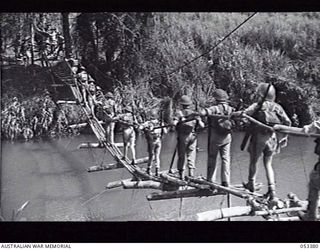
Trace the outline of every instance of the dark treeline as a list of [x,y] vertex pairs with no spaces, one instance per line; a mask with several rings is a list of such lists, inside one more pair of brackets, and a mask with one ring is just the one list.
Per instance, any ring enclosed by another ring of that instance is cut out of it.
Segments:
[[[45,89],[59,97],[63,93],[59,88],[55,91],[49,86],[53,83],[58,83],[60,79],[54,79],[40,62],[34,23],[40,30],[47,31],[54,27],[64,40],[63,52],[55,60],[61,60],[67,53],[79,59],[96,81],[103,91],[113,91],[120,105],[133,104],[138,111],[143,112],[158,105],[163,98],[171,98],[175,104],[182,94],[189,94],[199,106],[207,106],[213,101],[212,94],[216,88],[222,88],[229,93],[232,106],[245,108],[254,101],[256,85],[260,82],[273,82],[278,92],[277,101],[283,106],[296,126],[310,122],[314,115],[320,115],[319,95],[320,37],[320,13],[258,13],[242,27],[214,50],[195,61],[169,75],[168,73],[185,63],[210,50],[222,38],[249,16],[249,13],[118,13],[1,13],[1,20],[2,94],[1,106],[3,111],[13,102],[12,97],[17,96],[21,102],[28,103],[35,98],[44,98]],[[68,110],[67,114],[73,122],[79,122],[77,110]]]

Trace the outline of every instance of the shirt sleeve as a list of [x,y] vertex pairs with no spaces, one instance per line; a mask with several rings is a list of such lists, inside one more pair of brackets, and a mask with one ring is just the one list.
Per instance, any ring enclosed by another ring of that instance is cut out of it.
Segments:
[[213,106],[205,109],[207,114],[207,115],[211,116],[218,113],[218,111],[217,106]]

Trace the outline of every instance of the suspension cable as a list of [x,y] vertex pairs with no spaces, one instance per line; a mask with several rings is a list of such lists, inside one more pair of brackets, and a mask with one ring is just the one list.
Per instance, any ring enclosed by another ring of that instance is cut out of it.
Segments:
[[[242,26],[257,14],[259,12],[255,12],[252,14],[247,18],[240,24],[231,31],[220,40],[212,47],[205,52],[193,58],[192,60],[188,61],[169,72],[164,74],[162,73],[161,73],[150,78],[142,82],[149,82],[161,76],[169,76],[178,71],[184,67],[192,63],[202,57],[208,54],[212,51],[224,41],[228,38],[234,33]],[[112,77],[108,76],[100,70],[90,61],[89,64],[94,66],[98,71],[100,73],[104,76],[110,78],[108,79],[116,80],[117,82],[121,82],[120,81]]]
[[230,32],[220,40],[212,47],[207,51],[203,53],[189,61],[188,61],[181,65],[169,72],[165,74],[161,74],[161,73],[156,76],[150,78],[145,82],[149,81],[154,80],[154,79],[163,75],[169,76],[171,75],[182,68],[192,63],[205,55],[209,53],[213,50],[225,40],[229,37],[235,32],[248,21],[259,12],[255,12],[247,18],[239,25]]

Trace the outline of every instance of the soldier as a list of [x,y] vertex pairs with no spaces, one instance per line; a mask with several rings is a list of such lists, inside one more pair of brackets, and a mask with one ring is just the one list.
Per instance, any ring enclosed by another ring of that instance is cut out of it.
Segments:
[[96,119],[97,119],[96,115],[95,114],[95,109],[96,105],[98,102],[96,93],[97,93],[98,86],[96,86],[93,80],[89,80],[88,90],[88,94],[87,98],[90,110],[90,115]]
[[152,167],[152,165],[154,161],[155,169],[155,175],[159,177],[160,163],[160,156],[161,148],[162,142],[161,144],[162,134],[167,133],[167,129],[165,127],[161,128],[155,128],[163,125],[161,119],[160,121],[159,116],[157,110],[152,110],[150,116],[150,120],[142,124],[139,128],[140,130],[144,130],[145,135],[147,140],[148,150],[148,157],[149,155],[148,163],[147,172],[150,176]]
[[78,69],[77,76],[81,84],[82,91],[83,103],[88,110],[90,110],[90,107],[88,103],[88,99],[87,97],[88,93],[87,92],[89,88],[89,76],[87,72],[86,72],[84,67],[83,66],[79,66]]
[[176,127],[178,138],[177,137],[178,142],[177,144],[178,158],[177,169],[178,167],[179,175],[180,179],[184,179],[185,162],[185,158],[187,158],[187,167],[189,171],[189,176],[193,176],[194,174],[196,154],[197,140],[196,130],[198,126],[199,127],[203,128],[204,124],[199,116],[192,117],[195,111],[190,108],[192,104],[191,98],[185,95],[181,97],[180,103],[183,109],[177,111],[176,117],[174,118],[173,123]]
[[123,129],[123,134],[122,132],[123,137],[124,149],[124,154],[123,159],[126,159],[127,155],[128,148],[130,148],[132,156],[132,164],[135,165],[136,156],[135,147],[136,135],[134,127],[137,124],[131,108],[127,107],[126,109],[125,107],[125,113],[121,115],[119,115],[118,120],[118,121],[121,125]]
[[[300,217],[304,220],[312,221],[316,221],[318,218],[318,204],[319,200],[320,182],[320,137],[315,140],[316,145],[314,151],[314,153],[318,155],[319,156],[318,160],[310,174],[309,188],[308,197],[308,205],[307,214]],[[320,120],[317,120],[308,125],[307,125],[302,128],[290,127],[286,127],[287,132],[288,131],[298,132],[311,133],[315,133],[320,134]],[[275,125],[274,128],[277,132],[278,129],[281,130],[281,126],[279,126]]]
[[[244,187],[253,192],[255,191],[255,182],[257,171],[257,163],[260,157],[263,155],[263,161],[266,171],[266,175],[268,182],[268,191],[264,196],[272,201],[275,197],[275,180],[272,162],[274,154],[279,153],[279,142],[284,143],[286,142],[286,136],[280,140],[274,132],[271,132],[257,126],[253,128],[254,132],[252,134],[248,150],[250,154],[250,161],[248,181]],[[254,118],[263,123],[272,126],[276,124],[282,124],[291,126],[291,122],[284,110],[280,105],[275,102],[276,95],[276,91],[273,85],[266,83],[262,83],[258,86],[257,93],[259,99],[258,102],[254,103],[245,110],[232,113],[235,116],[240,116],[244,113],[250,116],[254,115]]]
[[114,133],[115,123],[112,119],[115,117],[116,113],[116,103],[114,99],[114,95],[110,92],[107,92],[105,96],[106,101],[103,104],[103,110],[105,111],[107,118],[106,120],[105,118],[106,125],[105,123],[106,135],[107,139],[112,143],[114,143]]
[[231,136],[231,132],[232,124],[230,120],[222,118],[214,117],[214,115],[224,115],[229,116],[234,110],[228,103],[229,98],[227,93],[221,89],[217,89],[214,94],[214,97],[217,103],[209,108],[204,109],[199,112],[203,116],[208,116],[208,150],[207,181],[215,181],[216,166],[216,162],[218,154],[220,153],[221,159],[221,177],[222,185],[227,187],[230,183],[230,153],[232,137]]

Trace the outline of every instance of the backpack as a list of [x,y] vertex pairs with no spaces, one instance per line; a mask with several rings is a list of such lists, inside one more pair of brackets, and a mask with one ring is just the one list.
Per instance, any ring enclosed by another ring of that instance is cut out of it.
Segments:
[[[177,130],[182,134],[189,134],[195,131],[195,129],[197,122],[193,120],[192,121],[184,122],[179,122],[177,126]],[[188,116],[188,115],[192,114],[192,111],[188,110],[184,110],[182,111],[184,116]]]
[[281,124],[281,121],[278,115],[275,111],[275,105],[270,109],[261,109],[257,112],[256,117],[257,120],[267,125],[272,126],[276,125],[277,124]]
[[[214,126],[217,132],[221,134],[227,134],[231,133],[233,125],[232,121],[230,119],[224,118],[215,118],[214,121]],[[221,115],[225,115],[229,116],[231,114],[232,110],[233,109],[229,106],[224,104],[219,104],[218,106],[219,112],[216,114]]]

